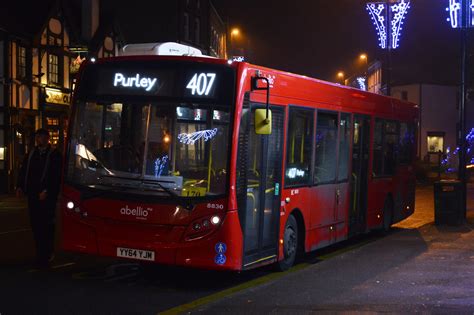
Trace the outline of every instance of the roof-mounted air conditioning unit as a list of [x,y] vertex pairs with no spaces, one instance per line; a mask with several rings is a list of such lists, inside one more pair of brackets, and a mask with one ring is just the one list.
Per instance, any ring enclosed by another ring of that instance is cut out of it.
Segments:
[[127,45],[123,47],[120,53],[121,56],[144,55],[151,55],[186,56],[204,56],[200,50],[193,47],[177,43],[171,42],[167,42],[165,43],[153,43],[131,44]]

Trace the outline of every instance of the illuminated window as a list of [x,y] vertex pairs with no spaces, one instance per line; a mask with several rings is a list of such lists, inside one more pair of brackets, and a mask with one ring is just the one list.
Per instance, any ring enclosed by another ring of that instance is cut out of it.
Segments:
[[427,139],[427,147],[428,153],[433,153],[444,152],[444,136],[445,136],[444,132],[428,132]]
[[58,56],[53,54],[49,54],[48,63],[48,82],[51,84],[58,85],[59,83],[59,58]]
[[59,142],[59,134],[60,136],[59,130],[54,130],[50,129],[49,131],[48,129],[50,136],[50,141],[53,146],[56,146]]
[[18,46],[17,55],[17,77],[21,79],[25,78],[26,76],[26,48],[22,46]]
[[59,118],[49,117],[46,118],[47,124],[49,126],[59,126]]

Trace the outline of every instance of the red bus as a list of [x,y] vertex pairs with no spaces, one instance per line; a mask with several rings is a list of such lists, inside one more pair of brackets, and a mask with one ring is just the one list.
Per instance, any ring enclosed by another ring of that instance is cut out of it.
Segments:
[[222,270],[243,270],[274,263],[285,270],[294,263],[297,252],[309,252],[375,229],[389,229],[391,225],[411,215],[414,211],[415,177],[413,168],[418,110],[416,105],[303,76],[244,63],[210,58],[173,56],[124,56],[99,60],[82,67],[75,92],[67,144],[62,203],[62,246],[64,250],[94,255],[126,258],[163,264]]

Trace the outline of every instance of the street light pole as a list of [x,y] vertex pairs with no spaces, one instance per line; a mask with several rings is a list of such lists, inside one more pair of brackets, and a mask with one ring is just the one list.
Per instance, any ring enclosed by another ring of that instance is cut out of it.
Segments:
[[468,74],[468,33],[469,29],[474,27],[474,1],[470,0],[449,0],[449,4],[446,10],[448,11],[450,16],[447,20],[451,23],[451,27],[457,29],[459,28],[461,33],[461,71],[460,94],[459,112],[458,133],[459,155],[458,180],[460,181],[462,189],[462,209],[464,217],[466,219],[467,193],[467,183],[466,168],[467,160],[466,118],[467,82]]
[[464,219],[466,216],[467,189],[466,166],[467,151],[466,136],[466,108],[467,88],[466,84],[468,68],[467,66],[468,60],[468,56],[467,52],[468,48],[468,23],[467,19],[469,6],[468,1],[465,1],[462,9],[464,14],[462,15],[464,19],[463,23],[466,23],[465,27],[462,27],[461,32],[461,85],[460,90],[461,98],[460,96],[459,117],[459,161],[458,178],[462,185],[463,195],[463,199],[462,203],[463,205]]
[[[392,44],[391,44],[390,40],[389,40],[386,51],[386,94],[387,96],[391,96],[391,75],[392,67],[391,48]],[[390,9],[390,1],[386,0],[386,23],[388,30],[390,27],[391,18]],[[390,36],[390,32],[388,32],[388,36]]]

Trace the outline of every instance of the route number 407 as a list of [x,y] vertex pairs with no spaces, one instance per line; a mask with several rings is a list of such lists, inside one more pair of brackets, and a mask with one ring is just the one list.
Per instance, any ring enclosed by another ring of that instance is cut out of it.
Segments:
[[213,86],[215,80],[216,74],[214,73],[199,73],[201,74],[196,73],[189,82],[186,87],[187,89],[191,90],[191,95],[195,95],[204,96],[202,95],[208,96]]

